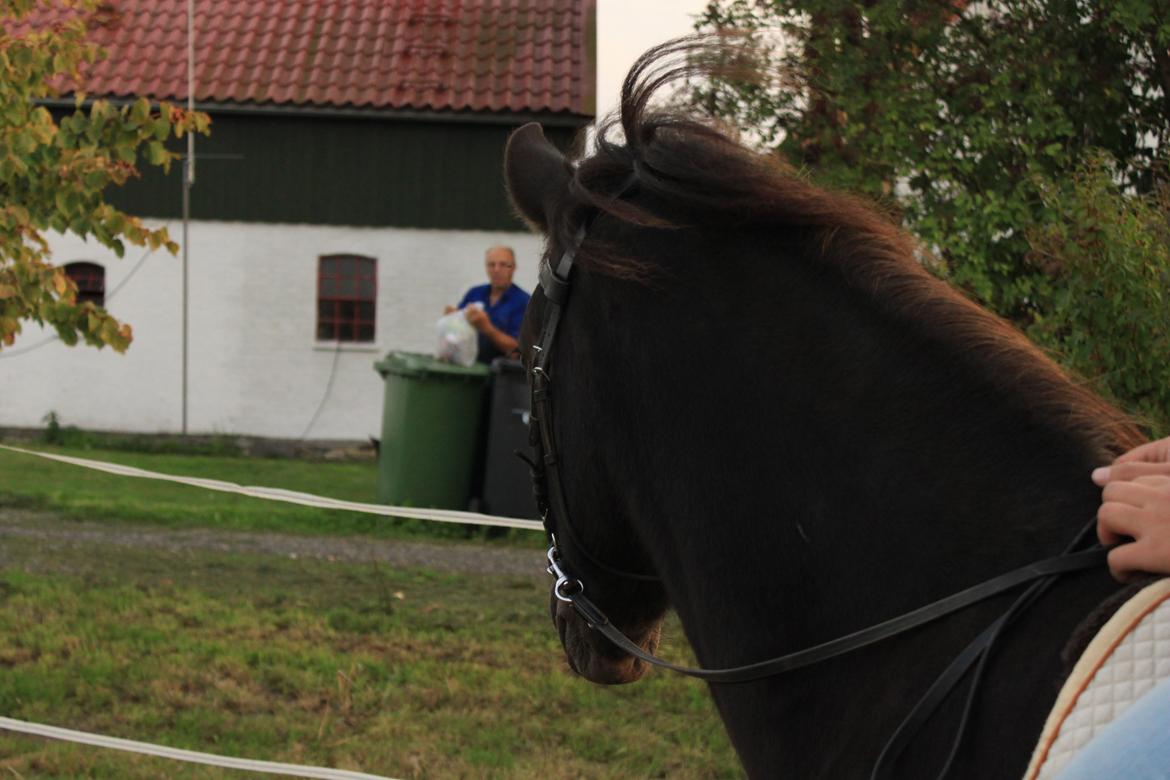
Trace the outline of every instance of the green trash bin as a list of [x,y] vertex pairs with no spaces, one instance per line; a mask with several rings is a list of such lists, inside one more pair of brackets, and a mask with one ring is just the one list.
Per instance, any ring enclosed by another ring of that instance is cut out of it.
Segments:
[[378,500],[384,504],[466,510],[472,488],[484,396],[490,374],[488,366],[478,364],[467,367],[442,362],[426,355],[393,351],[374,365],[385,383],[382,435],[379,451]]

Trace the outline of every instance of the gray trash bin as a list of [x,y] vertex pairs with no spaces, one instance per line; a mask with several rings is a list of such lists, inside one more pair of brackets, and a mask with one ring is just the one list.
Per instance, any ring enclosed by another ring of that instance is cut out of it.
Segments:
[[482,494],[482,511],[494,515],[525,518],[538,518],[528,466],[514,454],[517,450],[529,454],[528,430],[530,398],[526,375],[520,361],[498,358],[491,363],[492,386],[487,425],[487,436]]

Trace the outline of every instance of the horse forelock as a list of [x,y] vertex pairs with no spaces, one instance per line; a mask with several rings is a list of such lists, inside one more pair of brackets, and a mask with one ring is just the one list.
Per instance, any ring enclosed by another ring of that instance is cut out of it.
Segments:
[[[919,250],[911,236],[877,208],[857,197],[815,186],[775,156],[758,153],[743,145],[726,129],[676,108],[653,108],[653,94],[681,78],[713,71],[709,63],[726,61],[727,40],[716,36],[696,36],[670,42],[645,54],[626,77],[619,115],[601,124],[595,154],[581,159],[549,233],[550,252],[561,252],[590,212],[651,231],[743,225],[786,231],[797,228],[811,237],[810,258],[835,270],[844,283],[868,297],[879,311],[930,341],[946,347],[988,383],[1024,403],[1057,428],[1075,432],[1099,460],[1109,459],[1144,439],[1134,421],[1067,374],[1012,325],[978,305],[927,271],[915,256]],[[599,230],[590,232],[577,257],[580,264],[593,272],[637,282],[646,282],[671,269],[652,266],[639,255],[637,246],[619,246]],[[636,184],[628,194],[622,184],[632,177]],[[687,61],[679,66],[671,64],[681,53]],[[612,138],[620,127],[626,142]]]

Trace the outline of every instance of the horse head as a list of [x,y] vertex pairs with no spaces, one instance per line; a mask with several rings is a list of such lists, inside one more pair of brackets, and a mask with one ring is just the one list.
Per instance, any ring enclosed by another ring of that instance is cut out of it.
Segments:
[[[550,596],[550,612],[572,670],[591,681],[610,685],[638,681],[648,669],[644,662],[621,650],[590,628],[589,620],[561,596],[560,587],[584,588],[587,581],[590,599],[604,610],[609,619],[646,652],[656,653],[667,602],[654,574],[626,571],[633,567],[648,568],[648,558],[627,521],[619,497],[594,488],[608,483],[596,472],[604,465],[586,460],[570,462],[570,469],[561,469],[565,479],[552,488],[558,490],[568,484],[570,512],[553,510],[545,525],[556,537],[557,560],[550,559],[550,566],[571,571],[554,586]],[[549,236],[548,254],[561,251],[564,244],[555,238],[557,220],[568,218],[573,169],[536,124],[529,124],[512,134],[506,150],[506,176],[509,192],[518,211],[530,225]],[[590,406],[579,404],[581,394],[556,393],[556,414],[550,419],[534,410],[533,426],[543,426],[551,441],[565,444],[570,452],[581,453],[591,448],[586,435],[589,426]],[[521,350],[528,367],[550,304],[545,292],[538,288],[529,306],[521,334]],[[558,389],[590,367],[581,365],[589,356],[574,354],[581,340],[577,338],[558,345],[555,368],[550,365],[548,376],[558,377]],[[573,489],[580,485],[590,485],[589,489]]]

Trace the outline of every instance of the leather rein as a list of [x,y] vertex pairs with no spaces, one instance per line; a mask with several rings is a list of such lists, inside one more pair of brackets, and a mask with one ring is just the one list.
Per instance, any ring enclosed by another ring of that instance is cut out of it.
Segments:
[[550,544],[547,554],[549,574],[555,577],[554,597],[571,605],[587,623],[621,649],[644,662],[716,684],[743,683],[789,672],[877,643],[1024,584],[1031,584],[1001,616],[986,627],[949,665],[891,736],[873,768],[871,780],[892,780],[895,762],[908,743],[971,668],[975,669],[949,755],[938,777],[944,777],[954,763],[990,650],[1003,632],[1063,574],[1104,566],[1108,550],[1098,545],[1078,550],[1092,535],[1096,520],[1085,526],[1064,552],[998,576],[900,616],[812,647],[748,665],[719,669],[690,668],[673,664],[646,652],[619,630],[586,594],[585,584],[571,573],[557,546],[557,531],[562,533],[592,566],[614,576],[637,581],[660,581],[655,574],[626,571],[607,564],[585,546],[570,523],[551,421],[551,357],[556,336],[569,296],[572,270],[577,253],[586,236],[591,219],[579,228],[570,247],[563,252],[555,266],[550,262],[542,264],[539,283],[545,298],[545,311],[538,341],[533,345],[528,363],[531,393],[530,440],[537,458],[530,462],[535,498]]

